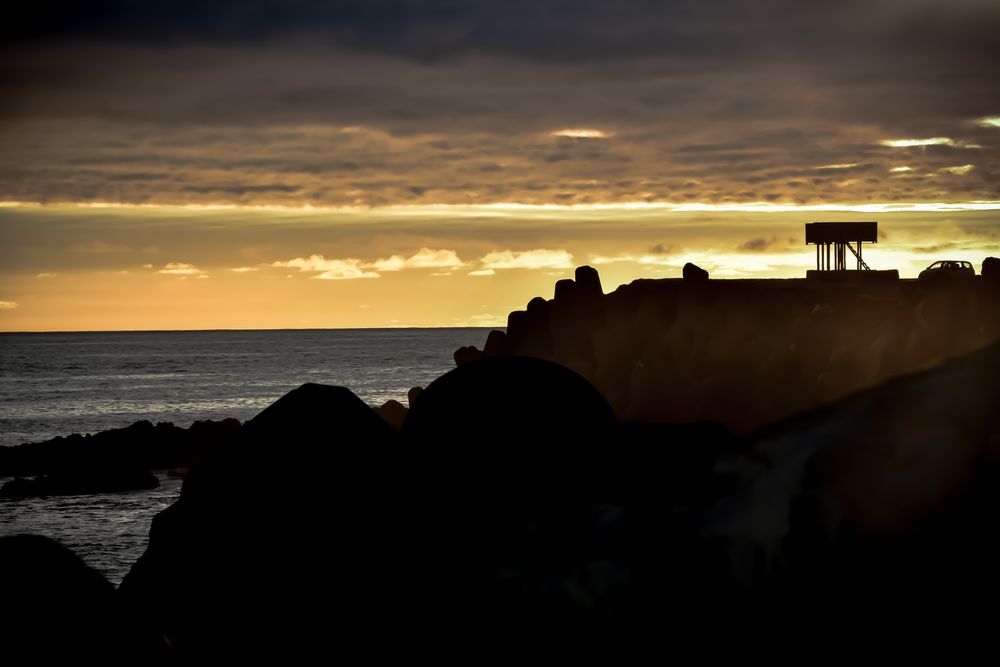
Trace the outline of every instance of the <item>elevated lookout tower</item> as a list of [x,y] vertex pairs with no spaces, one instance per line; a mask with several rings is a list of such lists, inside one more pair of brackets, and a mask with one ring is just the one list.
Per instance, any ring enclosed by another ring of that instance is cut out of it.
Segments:
[[816,244],[817,271],[841,271],[847,269],[847,251],[853,254],[857,261],[857,270],[871,270],[862,258],[862,247],[864,243],[877,243],[877,222],[814,222],[805,224],[806,244]]

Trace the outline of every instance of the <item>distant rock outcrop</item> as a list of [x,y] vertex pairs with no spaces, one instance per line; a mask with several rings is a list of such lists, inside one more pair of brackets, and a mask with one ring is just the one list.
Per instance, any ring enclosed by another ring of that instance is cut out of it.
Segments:
[[1000,258],[992,257],[988,257],[983,260],[981,274],[985,278],[991,280],[1000,280]]
[[682,274],[684,280],[692,283],[707,282],[709,279],[709,275],[708,271],[690,262],[683,265]]
[[454,360],[457,366],[460,366],[471,361],[475,361],[482,358],[484,356],[482,351],[473,346],[464,346],[457,349],[454,354]]
[[125,428],[108,430],[92,435],[75,434],[42,442],[9,447],[0,447],[0,476],[52,474],[77,477],[84,471],[92,471],[97,475],[103,469],[157,470],[175,468],[187,468],[207,451],[237,430],[241,424],[236,418],[218,421],[195,421],[187,430],[168,423],[151,424],[147,421],[137,422]]
[[[151,470],[184,470],[240,428],[240,422],[234,418],[220,421],[196,421],[187,429],[177,427],[170,423],[137,422],[126,428],[108,430],[92,435],[74,434],[68,437],[58,437],[48,441],[0,448],[0,476],[16,476],[0,489],[0,496],[15,497],[109,493],[156,488],[160,483]],[[34,479],[22,479],[29,476],[38,476]]]

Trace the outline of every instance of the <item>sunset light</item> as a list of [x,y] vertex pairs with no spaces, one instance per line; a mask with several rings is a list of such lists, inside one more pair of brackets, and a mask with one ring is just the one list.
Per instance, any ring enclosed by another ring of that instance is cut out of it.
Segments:
[[882,140],[880,145],[896,148],[939,146],[946,146],[954,148],[980,148],[976,145],[968,144],[945,137],[935,137],[924,139],[904,139]]
[[927,657],[936,644],[965,662],[996,651],[988,608],[1000,591],[1000,97],[1000,0],[712,0],[196,0],[34,0],[5,6],[0,47],[0,385],[0,659],[6,664],[290,664],[322,662],[620,665],[698,660],[715,664]]
[[[902,275],[914,275],[926,248],[961,243],[995,255],[1000,191],[994,172],[1000,150],[995,113],[969,114],[970,101],[995,82],[979,76],[978,56],[955,54],[966,74],[941,99],[929,65],[949,57],[901,34],[891,38],[894,60],[882,60],[886,39],[867,41],[866,50],[832,62],[814,48],[795,50],[796,78],[773,66],[780,54],[760,45],[794,42],[779,21],[755,27],[764,33],[737,48],[716,19],[648,22],[663,34],[647,42],[613,38],[598,26],[621,19],[643,35],[640,16],[596,19],[588,11],[504,45],[488,41],[469,49],[432,30],[413,43],[356,42],[344,36],[303,41],[278,25],[243,35],[199,31],[180,41],[143,22],[150,39],[141,46],[101,27],[61,43],[29,39],[11,45],[6,96],[15,111],[0,116],[0,300],[20,305],[0,309],[0,330],[442,325],[492,314],[495,322],[582,263],[605,263],[612,285],[643,277],[677,277],[686,259],[697,258],[735,276],[801,277],[811,258],[797,246],[801,223],[816,219],[879,218],[889,240],[873,251],[903,253]],[[560,31],[589,36],[567,52]],[[87,80],[86,92],[70,82]]]
[[549,136],[560,137],[594,139],[600,139],[607,138],[611,135],[599,129],[568,128],[551,132]]

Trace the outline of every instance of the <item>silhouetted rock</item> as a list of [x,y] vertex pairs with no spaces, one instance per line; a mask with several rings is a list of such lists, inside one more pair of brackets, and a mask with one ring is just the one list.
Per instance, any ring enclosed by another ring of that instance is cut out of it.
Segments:
[[214,446],[239,429],[241,423],[233,418],[219,421],[196,421],[187,429],[177,427],[170,423],[159,423],[154,425],[147,421],[137,422],[125,428],[108,430],[92,435],[75,434],[68,437],[58,437],[48,441],[9,447],[0,447],[0,476],[31,475],[54,473],[78,477],[86,472],[100,475],[101,471],[123,468],[145,470],[188,467]]
[[97,571],[89,567],[68,549],[47,538],[34,535],[0,536],[0,604],[3,621],[0,625],[0,644],[5,664],[146,664],[165,657],[167,647],[136,618],[123,614],[115,599],[113,586]]
[[988,257],[983,260],[981,274],[985,278],[992,280],[1000,279],[1000,258],[992,257]]
[[[718,423],[662,424],[614,421],[608,404],[581,376],[544,360],[500,356],[470,362],[437,379],[414,401],[399,436],[345,389],[307,385],[283,397],[192,468],[179,501],[155,519],[149,548],[123,583],[119,593],[136,609],[149,613],[183,659],[313,656],[325,647],[378,659],[412,659],[432,654],[438,662],[509,662],[521,657],[589,663],[681,655],[696,650],[706,657],[738,657],[767,637],[763,650],[791,660],[836,635],[837,648],[853,653],[869,647],[906,653],[915,627],[951,643],[966,641],[985,600],[1000,594],[995,568],[1000,549],[995,513],[1000,504],[1000,424],[994,412],[1000,396],[1000,343],[739,438]],[[804,317],[827,327],[869,320],[885,306],[877,301],[862,312],[803,303]],[[747,292],[740,301],[763,323],[771,321],[768,306]],[[763,351],[741,373],[772,364],[765,341],[749,340]],[[677,305],[677,322],[702,302]],[[694,335],[683,339],[692,350],[704,343]],[[300,603],[303,592],[324,604]],[[636,312],[627,300],[618,312]],[[694,372],[687,392],[699,387]]]
[[603,291],[598,271],[592,267],[588,266],[581,266],[576,268],[575,273],[575,281],[580,295],[585,299],[594,299],[603,296]]
[[[377,413],[346,388],[307,383],[289,392],[258,414],[230,438],[212,450],[189,472],[182,489],[182,495],[201,489],[200,477],[211,474],[216,477],[215,484],[222,479],[233,485],[242,484],[244,475],[254,475],[261,462],[267,462],[271,476],[290,475],[287,484],[320,485],[326,474],[321,468],[364,444],[394,440],[395,432]],[[339,449],[331,449],[331,443],[352,443],[352,447],[341,444]],[[215,496],[223,493],[222,488],[210,490]]]
[[483,351],[485,356],[497,356],[506,352],[506,333],[499,330],[492,330],[488,335]]
[[544,315],[548,311],[549,303],[544,297],[533,297],[528,303],[526,309],[529,318],[537,318]]
[[508,315],[506,329],[508,336],[512,336],[521,335],[528,322],[528,313],[525,311],[511,311]]
[[552,338],[550,313],[554,303],[540,297],[534,297],[528,303],[526,309],[526,316],[518,320],[517,326],[512,330],[508,328],[504,346],[506,354],[545,357],[551,354],[552,348]]
[[397,431],[401,428],[406,416],[408,409],[398,401],[390,399],[374,411]]
[[683,280],[691,282],[704,282],[709,280],[709,272],[694,264],[689,262],[684,265],[682,271]]
[[406,493],[391,465],[396,432],[366,404],[345,388],[308,384],[286,394],[190,468],[179,501],[153,519],[149,547],[121,584],[118,592],[134,612],[148,615],[184,659],[268,657],[305,660],[335,635],[344,648],[378,644],[389,593],[379,581],[394,562],[408,559],[406,544],[395,541],[395,517],[384,509],[387,502],[397,506]]
[[579,293],[577,285],[573,279],[562,279],[555,282],[554,293],[554,302],[575,303]]
[[454,360],[457,366],[481,359],[484,356],[482,351],[473,346],[462,346],[454,352]]
[[527,357],[498,357],[485,359],[460,366],[431,383],[423,393],[419,403],[409,412],[402,432],[412,438],[456,443],[495,442],[513,443],[524,440],[535,442],[555,437],[562,442],[580,440],[588,441],[604,436],[615,420],[605,399],[585,380],[577,374],[554,363]]
[[854,646],[870,641],[894,651],[901,648],[917,627],[949,647],[982,622],[978,600],[1000,596],[995,564],[1000,556],[1000,528],[994,518],[1000,503],[1000,425],[995,408],[1000,402],[1000,343],[918,374],[902,376],[837,403],[766,428],[755,436],[746,454],[730,465],[743,477],[735,491],[704,518],[703,534],[715,536],[732,564],[726,595],[732,600],[754,590],[752,606],[758,613],[744,620],[751,634],[779,625],[808,643],[818,640],[835,624],[839,636]]
[[418,386],[409,389],[407,395],[408,405],[411,409],[414,403],[423,392],[423,388]]

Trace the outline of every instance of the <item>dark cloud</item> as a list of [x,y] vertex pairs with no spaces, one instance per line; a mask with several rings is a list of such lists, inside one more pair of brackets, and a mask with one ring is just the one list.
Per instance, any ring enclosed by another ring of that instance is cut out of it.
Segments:
[[[378,205],[412,200],[417,191],[427,203],[595,201],[815,202],[1000,198],[1000,132],[971,123],[977,117],[1000,114],[1000,87],[993,68],[1000,59],[1000,6],[986,0],[794,2],[784,0],[700,2],[521,0],[495,2],[347,0],[339,2],[178,0],[67,2],[42,1],[18,6],[0,26],[0,80],[6,95],[0,109],[0,198],[51,201],[309,203]],[[882,139],[942,137],[982,147],[889,148],[878,143]],[[588,140],[549,136],[563,128],[598,128],[607,138]],[[965,175],[946,170],[972,164]]]
[[[375,50],[417,58],[438,58],[473,52],[495,53],[545,59],[600,59],[656,53],[733,55],[754,39],[743,28],[748,20],[758,28],[766,24],[766,18],[782,16],[784,2],[717,3],[710,7],[692,0],[665,2],[626,0],[610,3],[593,0],[464,0],[341,0],[327,3],[310,0],[96,0],[84,4],[63,0],[44,0],[20,6],[13,20],[5,21],[2,35],[9,40],[78,39],[136,43],[174,44],[204,41],[249,42],[294,37],[332,40],[363,50]],[[705,21],[717,15],[729,16],[726,22]],[[706,32],[706,22],[714,27]]]
[[762,237],[758,237],[749,240],[737,246],[737,250],[748,252],[762,252],[768,250],[778,242],[777,237],[766,238]]
[[893,54],[960,52],[980,58],[984,70],[997,59],[996,24],[1000,9],[986,0],[957,0],[948,4],[926,0],[845,0],[835,3],[788,0],[720,0],[715,2],[622,0],[613,3],[596,0],[341,0],[332,3],[307,0],[93,0],[84,4],[67,0],[41,0],[20,4],[4,22],[1,35],[6,40],[68,39],[141,44],[181,44],[203,42],[247,43],[294,38],[333,42],[357,49],[428,59],[475,53],[487,53],[541,59],[601,60],[652,55],[672,57],[692,55],[721,62],[752,55],[786,58],[790,51],[824,60],[856,54],[879,53],[866,70],[874,78],[891,63]]
[[211,184],[207,185],[187,185],[180,188],[180,191],[184,193],[207,194],[215,194],[215,193],[236,195],[255,194],[284,193],[293,193],[298,192],[301,188],[297,186],[280,184],[235,186],[226,184]]

